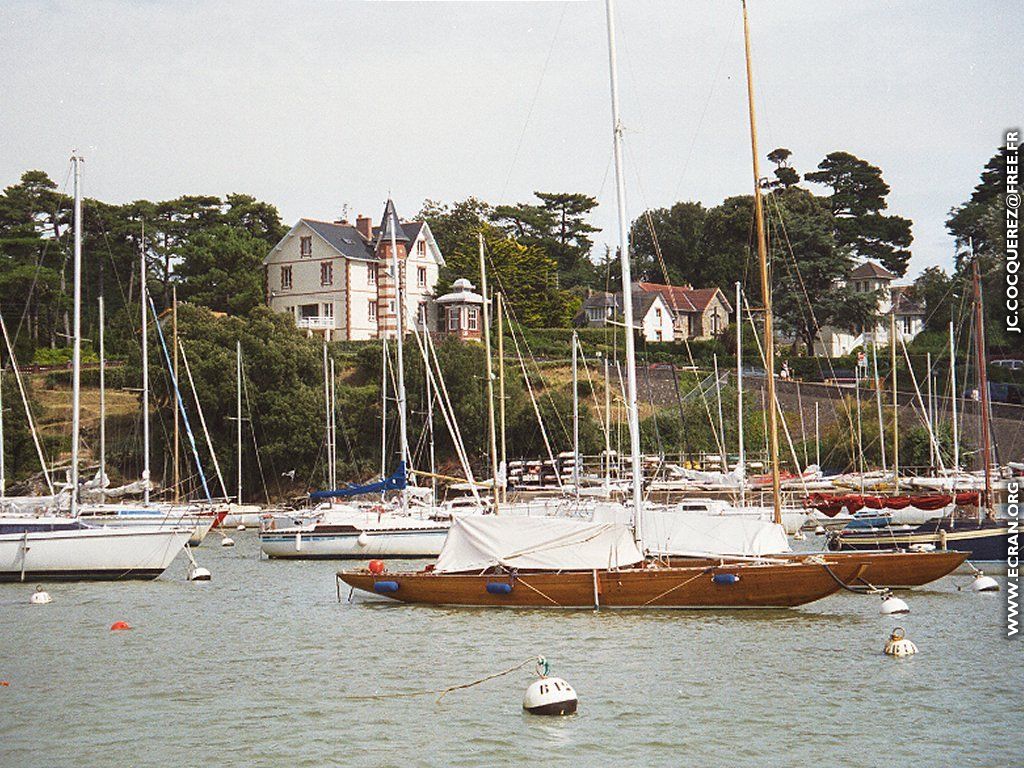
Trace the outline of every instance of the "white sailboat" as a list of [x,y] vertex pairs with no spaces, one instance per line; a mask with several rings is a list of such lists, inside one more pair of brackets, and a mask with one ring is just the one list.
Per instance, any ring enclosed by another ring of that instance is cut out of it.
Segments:
[[[143,496],[142,503],[129,500],[77,504],[73,513],[85,523],[96,526],[127,528],[168,527],[184,527],[190,529],[189,546],[199,546],[212,527],[225,517],[227,505],[158,502],[150,500],[150,465],[148,333],[149,300],[146,285],[145,247],[143,243],[140,255],[140,291],[141,307],[143,458],[143,471],[140,485]],[[100,476],[101,488],[106,482],[106,477]],[[105,457],[101,457],[101,468],[105,463]],[[173,387],[178,388],[176,378]]]
[[191,535],[191,529],[177,526],[151,526],[128,529],[95,528],[76,518],[79,512],[79,467],[81,352],[81,198],[80,179],[82,158],[75,153],[71,159],[74,169],[74,256],[72,388],[72,421],[69,505],[70,517],[11,513],[0,515],[0,580],[11,581],[63,579],[151,579],[160,575],[183,548]]
[[[273,514],[263,517],[259,536],[263,553],[272,558],[329,559],[380,557],[431,557],[439,554],[451,524],[451,516],[438,509],[431,498],[424,504],[417,504],[406,480],[409,456],[403,343],[405,327],[405,308],[402,293],[398,240],[403,235],[393,201],[389,199],[385,207],[378,243],[390,246],[391,276],[395,293],[396,347],[396,406],[399,428],[398,471],[376,483],[337,489],[335,453],[336,429],[333,381],[325,347],[324,356],[328,475],[333,490],[310,494],[311,500],[321,502],[310,510],[294,514]],[[379,501],[369,503],[337,501],[365,494],[379,494]],[[384,500],[384,493],[398,491],[392,499]]]

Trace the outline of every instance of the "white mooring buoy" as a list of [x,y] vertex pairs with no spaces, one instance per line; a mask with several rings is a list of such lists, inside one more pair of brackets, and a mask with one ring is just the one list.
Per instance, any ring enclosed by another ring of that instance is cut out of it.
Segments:
[[232,538],[225,536],[221,542],[221,547],[232,547],[236,544]]
[[357,538],[357,544],[361,547],[366,547],[370,542],[369,537],[365,531],[361,532]]
[[992,577],[986,575],[982,572],[978,571],[971,585],[972,592],[990,592],[999,591],[1000,588],[998,582]]
[[187,577],[189,581],[210,581],[212,577],[211,571],[194,563],[188,567]]
[[896,627],[893,630],[884,648],[884,653],[891,656],[902,657],[916,654],[918,651],[916,645],[905,637],[905,630],[901,627]]
[[51,595],[40,586],[38,586],[30,598],[30,603],[38,605],[49,604],[52,600]]
[[537,715],[560,716],[573,714],[577,711],[578,699],[576,692],[563,678],[548,676],[549,665],[544,657],[539,657],[537,663],[537,671],[539,678],[529,685],[525,693],[523,701],[523,709],[528,713]]
[[905,614],[910,612],[909,606],[905,601],[891,593],[884,593],[882,596],[881,613],[885,615],[900,614]]
[[247,526],[243,523],[239,523],[236,527],[237,532],[238,531],[245,531]]

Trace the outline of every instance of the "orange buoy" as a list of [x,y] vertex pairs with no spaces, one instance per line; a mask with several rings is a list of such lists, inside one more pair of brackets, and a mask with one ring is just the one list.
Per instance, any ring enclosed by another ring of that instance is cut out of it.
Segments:
[[131,630],[131,626],[127,622],[121,621],[116,621],[111,626],[109,630],[114,631]]
[[384,561],[375,559],[376,560],[370,560],[368,565],[368,569],[371,574],[378,575],[384,573],[385,569],[385,565]]
[[5,681],[0,681],[0,687],[9,687],[9,685],[10,685],[8,681],[4,680]]

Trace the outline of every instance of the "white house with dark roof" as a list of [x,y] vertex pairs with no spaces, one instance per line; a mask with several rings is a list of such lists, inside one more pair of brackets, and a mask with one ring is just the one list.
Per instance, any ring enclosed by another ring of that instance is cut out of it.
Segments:
[[[676,339],[674,316],[663,296],[655,292],[645,292],[634,288],[632,296],[633,322],[645,340],[651,342],[670,342]],[[621,322],[624,307],[622,292],[611,293],[599,291],[594,291],[584,299],[577,324],[592,327],[600,327],[610,323]]]
[[[304,218],[299,220],[264,259],[268,304],[273,310],[292,314],[298,327],[331,340],[364,340],[394,336],[397,323],[390,247],[393,204],[389,199],[379,226],[375,226],[369,217],[358,216],[354,225],[345,220],[327,222]],[[399,260],[407,327],[422,322],[431,328],[437,325],[433,294],[444,259],[425,221],[401,222],[395,236]]]
[[822,327],[814,349],[816,354],[836,357],[848,354],[858,347],[865,347],[873,343],[879,346],[889,345],[890,313],[894,313],[897,338],[909,342],[924,330],[925,310],[907,295],[907,287],[892,285],[897,277],[879,264],[868,261],[854,268],[845,282],[858,293],[879,292],[878,310],[878,321],[874,328],[860,329],[855,333],[826,326]]

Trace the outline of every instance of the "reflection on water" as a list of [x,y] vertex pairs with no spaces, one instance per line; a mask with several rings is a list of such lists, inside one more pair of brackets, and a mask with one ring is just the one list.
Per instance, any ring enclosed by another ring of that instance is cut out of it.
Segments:
[[[260,562],[254,535],[242,533],[231,550],[205,544],[196,555],[214,574],[210,584],[187,583],[182,559],[164,579],[150,583],[47,585],[55,600],[48,606],[27,605],[34,585],[0,585],[0,676],[10,687],[0,687],[0,766],[98,765],[431,766],[751,765],[806,764],[865,766],[930,762],[936,754],[949,765],[1010,765],[1015,761],[1016,718],[1021,706],[1021,644],[1002,639],[1005,594],[957,592],[970,578],[956,575],[906,597],[913,613],[899,617],[881,617],[877,597],[842,594],[793,611],[678,612],[439,609],[394,604],[369,595],[338,603],[332,562]],[[392,697],[390,693],[441,689],[499,671],[541,653],[580,693],[579,714],[562,720],[525,716],[520,701],[532,674],[531,668],[445,696]],[[885,637],[898,622],[922,651],[915,657],[891,660],[882,654]],[[115,620],[129,621],[134,631],[110,633]]]

